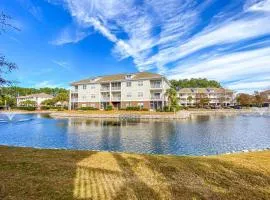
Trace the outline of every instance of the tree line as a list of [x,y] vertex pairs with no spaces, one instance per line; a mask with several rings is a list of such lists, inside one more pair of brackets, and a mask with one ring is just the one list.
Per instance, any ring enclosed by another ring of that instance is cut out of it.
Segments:
[[170,80],[171,86],[172,88],[176,90],[182,88],[220,88],[222,87],[220,83],[217,81],[213,80],[209,80],[205,78],[192,78],[190,79],[186,79],[174,80]]
[[267,97],[266,93],[260,93],[256,91],[255,91],[253,95],[249,94],[242,93],[237,96],[236,100],[238,104],[239,105],[247,107],[253,106],[262,107],[264,103],[265,102],[267,101]]

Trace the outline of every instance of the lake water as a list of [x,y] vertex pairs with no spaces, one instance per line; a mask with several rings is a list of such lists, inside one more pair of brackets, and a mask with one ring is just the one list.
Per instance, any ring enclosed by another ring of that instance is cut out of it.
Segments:
[[4,115],[0,115],[0,145],[20,146],[46,148],[80,149],[144,153],[159,154],[192,155],[208,155],[236,151],[240,151],[246,149],[261,149],[270,147],[270,116],[251,115],[219,116],[193,116],[190,120],[172,121],[136,120],[100,119],[80,119],[76,118],[64,119],[51,119],[48,115],[34,114],[16,114],[12,122],[6,122],[7,117]]

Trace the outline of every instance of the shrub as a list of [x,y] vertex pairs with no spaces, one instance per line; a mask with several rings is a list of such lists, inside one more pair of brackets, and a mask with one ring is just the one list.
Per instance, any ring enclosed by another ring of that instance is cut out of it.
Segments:
[[45,105],[40,107],[41,109],[42,110],[47,110],[51,109],[51,106],[50,106]]
[[113,109],[112,105],[107,105],[109,106],[106,106],[105,110],[108,111],[114,110]]
[[142,108],[138,106],[133,106],[135,107],[126,107],[126,110],[129,111],[138,111]]
[[141,108],[141,111],[149,111],[149,109],[147,108]]
[[79,107],[81,108],[77,108],[77,110],[85,110],[83,111],[92,110],[98,110],[98,108],[90,107]]
[[15,107],[16,109],[30,111],[35,111],[36,109],[37,108],[32,106],[26,107],[28,106],[22,106],[18,107]]

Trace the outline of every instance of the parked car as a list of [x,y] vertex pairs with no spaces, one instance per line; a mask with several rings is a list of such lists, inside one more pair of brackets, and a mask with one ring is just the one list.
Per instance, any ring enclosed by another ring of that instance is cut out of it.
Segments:
[[234,106],[234,109],[241,109],[243,108],[239,105]]

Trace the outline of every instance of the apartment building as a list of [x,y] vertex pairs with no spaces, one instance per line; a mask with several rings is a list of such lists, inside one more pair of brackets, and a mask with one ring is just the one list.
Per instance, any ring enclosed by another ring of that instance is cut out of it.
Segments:
[[44,93],[40,93],[36,94],[33,94],[25,96],[20,96],[16,98],[17,102],[17,106],[20,106],[22,102],[29,100],[31,101],[35,101],[37,106],[40,106],[42,102],[46,100],[54,98],[52,97],[54,96]]
[[111,105],[116,109],[129,107],[132,106],[139,106],[141,107],[156,110],[154,109],[162,108],[167,103],[167,99],[165,96],[166,90],[170,87],[169,82],[164,76],[158,74],[146,72],[138,72],[140,73],[124,74],[119,74],[90,78],[71,83],[72,88],[70,91],[70,109],[75,109],[81,107],[93,107],[97,108],[102,109],[106,108],[106,106]]
[[209,100],[209,105],[218,106],[227,106],[234,105],[235,103],[235,95],[233,91],[228,89],[220,88],[183,88],[178,91],[179,103],[184,106],[193,106],[199,103],[201,98],[208,98]]

